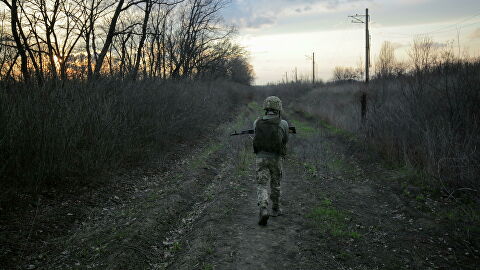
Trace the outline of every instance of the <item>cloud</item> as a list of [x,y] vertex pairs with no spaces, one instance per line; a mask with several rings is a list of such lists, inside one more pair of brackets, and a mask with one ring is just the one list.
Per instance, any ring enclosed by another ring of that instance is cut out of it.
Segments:
[[225,14],[225,19],[230,22],[234,23],[237,27],[242,28],[257,29],[270,26],[274,24],[278,21],[290,17],[296,17],[315,14],[336,12],[352,5],[352,4],[360,2],[369,2],[374,0],[274,0],[276,1],[266,0],[247,1],[245,0],[232,0],[231,4]]
[[430,2],[433,0],[400,0],[398,1],[400,4],[411,5],[417,5]]
[[265,26],[273,25],[275,23],[275,19],[274,17],[260,16],[259,17],[251,18],[250,18],[244,22],[246,23],[243,25],[249,28],[256,29],[261,28]]
[[311,11],[312,9],[312,7],[308,5],[307,6],[301,7],[296,8],[295,10],[297,13],[301,13]]
[[258,16],[246,17],[234,18],[230,19],[230,22],[238,28],[243,29],[258,29],[270,26],[275,24],[277,20],[277,17],[273,16],[266,15],[262,16]]
[[476,28],[475,30],[470,33],[468,37],[471,39],[479,39],[480,37],[480,28]]

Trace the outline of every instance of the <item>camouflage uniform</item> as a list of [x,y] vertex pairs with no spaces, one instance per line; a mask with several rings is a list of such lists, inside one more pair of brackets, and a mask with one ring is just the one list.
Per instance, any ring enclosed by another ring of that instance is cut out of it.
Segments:
[[[257,192],[257,202],[260,207],[268,207],[268,183],[270,182],[271,193],[270,194],[270,198],[272,202],[272,208],[279,211],[280,187],[283,173],[282,170],[282,159],[283,157],[275,153],[263,152],[262,151],[257,153],[256,158],[256,170]],[[281,120],[279,124],[283,132],[282,142],[285,146],[288,141],[288,124],[285,120]],[[268,111],[266,115],[262,117],[266,119],[275,117],[279,117],[278,114],[281,110],[281,103],[280,103],[278,112]],[[254,123],[254,129],[255,129],[258,118]],[[264,108],[268,106],[264,106]]]
[[260,157],[256,156],[256,169],[257,191],[257,202],[260,207],[268,207],[268,186],[269,180],[271,189],[270,198],[272,202],[274,207],[278,209],[279,205],[280,190],[280,186],[282,175],[282,158],[278,156],[276,157]]

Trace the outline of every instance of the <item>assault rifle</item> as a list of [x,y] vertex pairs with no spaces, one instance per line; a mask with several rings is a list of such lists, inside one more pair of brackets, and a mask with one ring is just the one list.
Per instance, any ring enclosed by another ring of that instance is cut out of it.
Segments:
[[[254,129],[250,129],[246,130],[243,130],[239,132],[235,131],[234,133],[230,134],[230,136],[240,135],[249,134],[253,134],[255,133]],[[296,128],[294,126],[290,126],[288,132],[294,134],[296,134]]]

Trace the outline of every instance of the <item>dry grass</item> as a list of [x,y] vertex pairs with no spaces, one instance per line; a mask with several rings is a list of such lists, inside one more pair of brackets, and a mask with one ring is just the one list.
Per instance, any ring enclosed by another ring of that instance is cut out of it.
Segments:
[[271,84],[263,86],[256,86],[255,98],[260,105],[263,104],[263,101],[266,97],[274,95],[279,97],[282,101],[284,109],[297,101],[304,96],[315,87],[320,87],[324,83],[320,82],[314,86],[309,82],[302,81],[297,83],[277,84]]
[[155,153],[166,150],[179,142],[192,141],[207,134],[211,128],[232,117],[233,108],[240,103],[249,91],[247,87],[225,82],[162,82],[151,80],[133,82],[117,81],[98,81],[94,83],[76,82],[72,81],[57,85],[53,83],[40,87],[14,86],[0,91],[0,170],[2,191],[21,187],[34,187],[63,184],[71,185],[75,180],[88,178],[108,170],[131,165],[148,159]]
[[431,184],[452,193],[460,191],[478,193],[478,176],[480,172],[480,108],[480,61],[466,62],[468,61],[439,64],[427,71],[414,72],[404,75],[371,81],[369,92],[367,120],[362,126],[360,116],[360,93],[364,86],[360,83],[347,82],[338,84],[330,84],[312,91],[299,101],[305,113],[318,117],[338,127],[360,135],[382,152],[387,159],[401,166],[412,166],[426,171],[431,177]]

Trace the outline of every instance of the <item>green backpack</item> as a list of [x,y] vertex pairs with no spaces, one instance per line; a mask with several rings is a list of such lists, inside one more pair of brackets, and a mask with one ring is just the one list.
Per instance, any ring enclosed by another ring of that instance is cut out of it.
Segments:
[[277,117],[269,119],[265,119],[265,117],[262,117],[257,120],[255,128],[255,135],[253,141],[254,153],[263,152],[273,153],[284,156],[287,152],[283,143],[283,139],[282,130],[279,124],[281,120],[280,117]]

